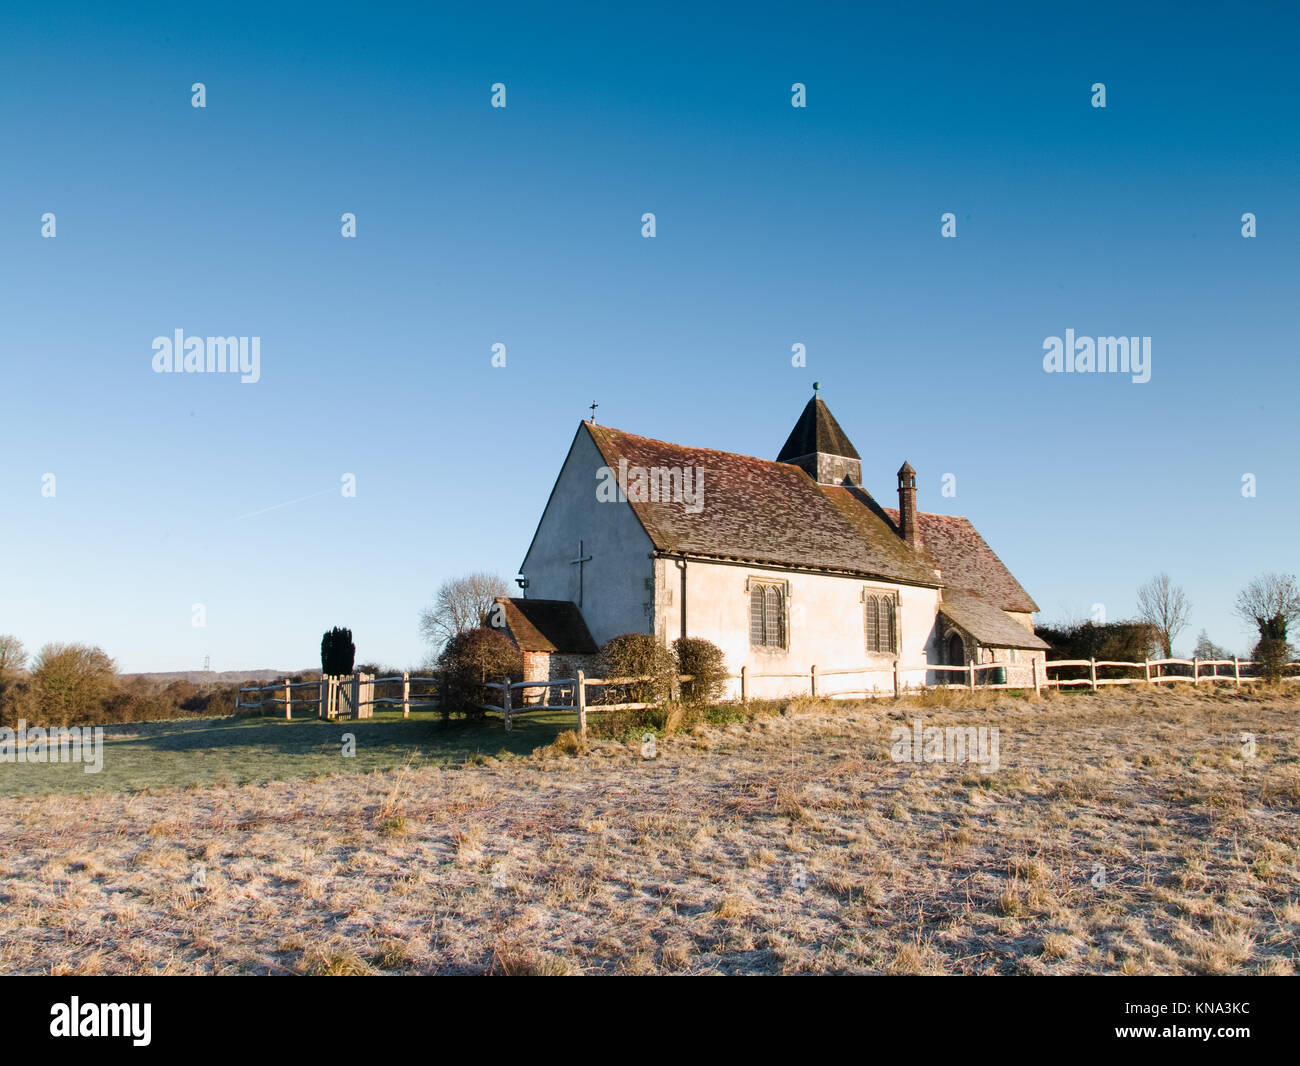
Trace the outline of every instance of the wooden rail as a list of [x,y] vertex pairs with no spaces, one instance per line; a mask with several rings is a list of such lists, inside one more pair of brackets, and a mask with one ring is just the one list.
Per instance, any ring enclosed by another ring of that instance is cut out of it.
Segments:
[[[1031,683],[981,681],[981,673],[1025,666],[1006,662],[953,664],[920,663],[906,668],[898,659],[885,666],[875,665],[829,669],[812,666],[808,672],[751,672],[747,666],[724,680],[739,680],[739,697],[742,704],[752,698],[750,688],[755,679],[807,680],[809,694],[815,698],[900,696],[917,685],[903,684],[903,673],[956,674],[954,680],[920,684],[918,688],[1003,689],[1087,687],[1094,691],[1110,685],[1163,684],[1174,682],[1248,684],[1262,679],[1242,670],[1263,664],[1238,658],[1210,660],[1167,658],[1140,662],[1092,659],[1046,660],[1030,658]],[[414,677],[407,673],[372,679],[359,674],[306,682],[279,681],[266,686],[238,689],[236,708],[284,707],[286,719],[291,718],[293,704],[316,705],[322,718],[334,704],[331,686],[350,685],[353,716],[361,716],[361,707],[402,705],[404,718],[409,716],[411,706],[441,705],[441,677]],[[575,712],[579,733],[586,733],[587,711],[640,710],[659,705],[653,702],[588,703],[588,689],[646,683],[656,680],[653,676],[589,678],[579,669],[572,678],[542,680],[483,682],[483,688],[500,693],[500,703],[479,703],[478,709],[501,714],[507,732],[519,715],[536,712]],[[825,678],[853,675],[878,675],[888,683],[869,687],[827,690],[822,687]],[[396,684],[402,682],[402,696],[360,698],[360,685]],[[1054,678],[1048,671],[1071,667],[1089,670],[1085,678]],[[1143,671],[1139,677],[1099,677],[1098,670]],[[544,690],[546,695],[539,703],[524,702],[516,693]],[[557,689],[569,689],[571,702],[554,702],[549,694]],[[294,700],[293,689],[315,688],[319,695]],[[411,684],[433,684],[439,691],[411,694]],[[1192,668],[1190,673],[1165,673],[1168,667]],[[243,697],[274,692],[253,702],[244,702]],[[676,683],[693,680],[692,675],[678,675]],[[1290,663],[1286,670],[1300,670],[1300,663]],[[1232,667],[1231,673],[1219,673],[1219,667]],[[1300,674],[1287,679],[1300,680]]]
[[[334,677],[326,676],[317,681],[296,682],[282,681],[263,686],[237,689],[236,709],[258,709],[264,712],[267,706],[283,705],[286,719],[291,719],[293,705],[316,706],[320,718],[338,717],[339,692],[342,688],[350,693],[348,700],[352,717],[370,717],[362,708],[370,708],[370,714],[375,706],[401,706],[404,719],[409,717],[411,706],[439,706],[442,678],[434,676],[424,677],[404,674],[379,677],[357,674]],[[402,683],[402,695],[362,698],[362,692],[373,693],[376,685]],[[435,692],[411,693],[411,684],[430,684],[438,687]],[[313,697],[294,699],[292,689],[312,688],[317,694]],[[260,696],[267,692],[283,693],[282,696]],[[244,699],[258,694],[258,699]]]
[[[1103,686],[1138,684],[1161,684],[1179,681],[1189,682],[1198,687],[1203,682],[1233,683],[1238,688],[1243,684],[1263,680],[1258,675],[1242,675],[1242,668],[1263,665],[1259,662],[1235,658],[1210,660],[1169,658],[1139,662],[1086,659],[1044,661],[1045,669],[1069,667],[1088,667],[1089,678],[1069,679],[1036,678],[1035,688],[1075,686],[1089,686],[1094,692]],[[1114,668],[1144,671],[1143,677],[1111,678],[1100,678],[1097,671],[1102,668]],[[1163,668],[1171,666],[1191,667],[1191,673],[1163,673]],[[1232,667],[1232,673],[1218,673],[1219,666]],[[1300,668],[1300,663],[1290,663],[1286,669]],[[1201,673],[1204,667],[1213,667],[1213,673]]]

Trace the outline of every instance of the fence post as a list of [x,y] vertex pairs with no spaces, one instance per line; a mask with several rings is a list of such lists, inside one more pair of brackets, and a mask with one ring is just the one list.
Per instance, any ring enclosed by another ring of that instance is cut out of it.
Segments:
[[1236,687],[1240,688],[1241,683],[1240,666],[1239,658],[1234,655],[1234,674]]
[[973,659],[968,659],[969,679],[969,687],[971,692],[974,692],[976,685],[976,679],[975,664]]
[[1095,657],[1090,660],[1090,673],[1091,687],[1094,692],[1098,689],[1097,683],[1096,662]]
[[403,718],[408,718],[410,711],[410,690],[409,671],[404,671],[403,676]]
[[506,733],[512,731],[511,716],[511,694],[509,676],[503,677],[503,699],[502,706],[505,729]]
[[585,679],[584,670],[579,669],[576,673],[575,698],[580,735],[585,737],[587,725],[586,719]]
[[321,720],[327,718],[328,684],[328,675],[322,675],[319,684],[318,716]]
[[810,685],[812,698],[817,698],[816,664],[813,664],[810,669]]
[[286,678],[284,685],[285,709],[285,720],[291,720],[291,693],[290,682]]
[[1149,659],[1144,659],[1145,674],[1147,684],[1151,683],[1151,665]]
[[747,701],[746,686],[746,673],[747,667],[742,665],[740,672],[740,697],[742,704]]
[[352,702],[352,715],[354,719],[360,719],[362,715],[360,703],[360,672],[355,672],[352,676],[351,680]]
[[1038,659],[1031,654],[1032,677],[1034,689],[1036,694],[1041,693],[1041,687],[1038,666]]
[[1194,669],[1193,679],[1194,681],[1194,687],[1199,685],[1199,658],[1194,657],[1193,663]]
[[893,663],[894,694],[896,699],[901,696],[901,681],[900,662],[896,658]]

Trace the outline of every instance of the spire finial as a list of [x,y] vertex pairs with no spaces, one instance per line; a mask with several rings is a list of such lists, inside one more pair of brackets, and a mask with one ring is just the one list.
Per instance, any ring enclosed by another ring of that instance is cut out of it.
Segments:
[[591,420],[592,424],[596,424],[596,418],[595,414],[596,410],[599,405],[594,400],[590,407],[591,413],[592,411]]
[[814,395],[817,395],[820,389],[820,382],[815,381],[813,384]]

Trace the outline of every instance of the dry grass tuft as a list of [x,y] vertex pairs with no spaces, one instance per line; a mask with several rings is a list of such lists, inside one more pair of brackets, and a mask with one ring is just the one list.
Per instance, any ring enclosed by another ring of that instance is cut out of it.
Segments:
[[566,756],[574,756],[585,754],[588,750],[588,746],[585,740],[575,730],[565,730],[557,735],[554,741],[543,750],[548,753]]
[[776,798],[776,813],[788,817],[797,822],[810,822],[812,818],[800,802],[796,791],[788,786],[783,785],[778,787]]
[[1019,858],[1012,861],[1010,865],[1010,872],[1018,879],[1032,883],[1042,881],[1048,877],[1049,871],[1043,862],[1037,858]]
[[335,942],[318,949],[311,949],[304,954],[301,964],[301,972],[309,976],[356,976],[369,974],[371,970],[367,964],[348,944]]
[[736,894],[728,894],[721,898],[715,906],[713,911],[720,919],[742,919],[750,914],[751,908],[746,900]]
[[493,963],[489,973],[504,976],[567,976],[576,975],[577,971],[571,962],[564,958],[524,948],[498,946],[493,955]]

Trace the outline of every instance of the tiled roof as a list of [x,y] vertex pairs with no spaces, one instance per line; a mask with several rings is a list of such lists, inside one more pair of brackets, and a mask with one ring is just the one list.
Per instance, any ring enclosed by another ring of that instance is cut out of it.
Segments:
[[855,459],[861,458],[821,398],[814,396],[806,406],[777,458],[777,462],[786,462],[819,452]]
[[[621,458],[630,466],[704,469],[703,507],[694,514],[681,502],[628,501],[657,550],[763,564],[829,570],[974,593],[993,610],[1034,613],[1039,608],[966,518],[920,512],[916,519],[922,547],[916,552],[897,534],[898,510],[883,507],[859,487],[819,485],[798,466],[725,452],[677,445],[583,422],[605,463],[616,470]],[[1012,646],[1037,647],[1031,634],[1027,643]]]
[[568,654],[595,654],[598,649],[576,604],[570,601],[500,597],[495,601],[504,606],[508,629],[521,651],[541,651]]
[[[917,516],[917,528],[925,550],[940,570],[944,584],[977,593],[984,599],[1002,610],[1029,613],[1038,611],[1038,606],[966,518],[921,512]],[[896,529],[899,519],[897,508],[882,508],[883,512]]]
[[681,502],[628,502],[657,550],[776,565],[832,570],[914,584],[938,585],[933,570],[918,560],[881,517],[854,500],[836,498],[849,490],[818,486],[800,467],[721,451],[688,447],[638,436],[605,426],[584,423],[606,464],[617,470],[619,459],[639,467],[698,467],[704,470],[703,508],[692,515]]
[[1046,650],[1049,645],[1006,613],[980,597],[965,591],[954,589],[944,589],[940,611],[983,644],[996,647],[1008,647]]
[[894,566],[900,569],[905,568],[919,575],[918,580],[931,585],[939,584],[933,568],[923,557],[919,557],[896,532],[891,523],[885,518],[883,510],[866,490],[853,486],[839,486],[817,485],[818,489],[857,530],[862,539],[873,546],[873,550],[880,556],[889,558]]

